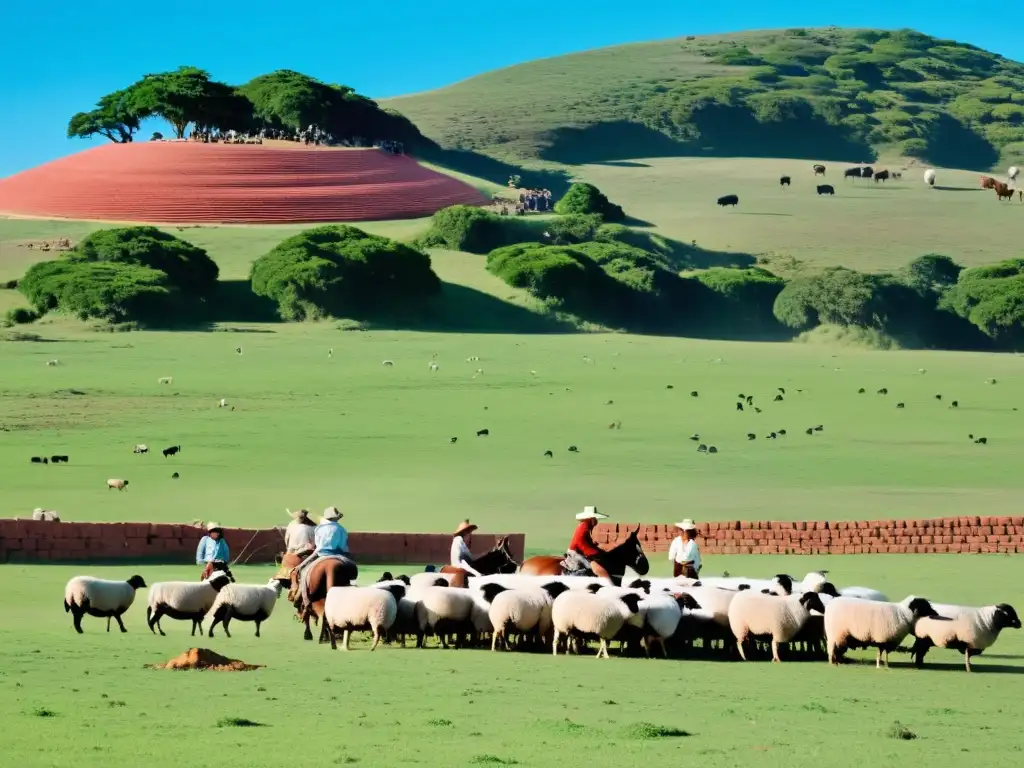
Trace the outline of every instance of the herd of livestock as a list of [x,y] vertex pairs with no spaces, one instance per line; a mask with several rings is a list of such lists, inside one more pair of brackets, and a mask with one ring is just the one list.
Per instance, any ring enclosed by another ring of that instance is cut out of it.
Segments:
[[[318,612],[322,641],[348,649],[351,633],[363,630],[372,634],[371,651],[381,642],[406,644],[407,637],[415,637],[417,648],[434,636],[443,647],[481,647],[582,653],[590,641],[598,644],[597,656],[608,657],[611,643],[618,642],[621,655],[649,655],[656,647],[664,657],[818,659],[840,664],[847,650],[875,648],[878,667],[909,638],[914,663],[920,667],[931,646],[959,651],[969,672],[972,658],[994,644],[1002,629],[1022,627],[1014,608],[1006,603],[977,607],[935,603],[915,595],[894,603],[875,589],[853,586],[837,589],[822,572],[811,572],[801,582],[786,574],[764,579],[722,576],[695,579],[629,576],[614,580],[583,576],[538,576],[510,573],[473,577],[464,588],[452,574],[429,572],[395,578],[388,574],[372,585],[330,587]],[[227,637],[231,620],[254,622],[258,638],[261,624],[269,619],[283,590],[291,584],[288,598],[301,613],[304,602],[293,576],[272,578],[266,585],[237,584],[225,564],[203,582],[161,582],[148,586],[147,625],[163,635],[162,618],[191,621],[193,635],[208,620],[210,637],[219,624]],[[136,591],[147,586],[139,575],[125,581],[108,581],[80,575],[67,582],[64,603],[79,633],[84,615],[113,619],[126,631],[121,617],[134,602]]]
[[[1012,185],[1019,175],[1019,167],[1013,166],[1008,169],[1006,182],[1000,181],[990,176],[981,176],[981,188],[994,190],[999,201],[1012,199],[1016,194],[1024,203],[1024,190],[1016,190]],[[844,170],[843,177],[850,180],[864,179],[873,180],[876,184],[891,179],[898,180],[902,179],[902,171],[876,170],[870,166],[855,166]],[[739,205],[739,196],[735,194],[718,197],[717,204],[722,207],[735,206]],[[815,188],[818,195],[835,196],[835,187],[829,184],[820,184]],[[935,169],[927,169],[924,173],[924,182],[934,188],[937,176]],[[826,165],[814,164],[813,169],[815,177],[827,175]],[[792,176],[785,175],[780,177],[780,186],[789,187],[792,183]]]

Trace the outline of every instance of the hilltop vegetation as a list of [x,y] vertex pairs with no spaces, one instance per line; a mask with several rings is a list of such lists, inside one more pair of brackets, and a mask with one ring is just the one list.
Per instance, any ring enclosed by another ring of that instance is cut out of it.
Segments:
[[986,168],[1024,158],[1024,66],[972,46],[909,31],[845,30],[830,28],[745,33],[623,46],[533,62],[482,75],[441,90],[392,100],[425,134],[445,147],[469,149],[504,158],[531,158],[570,163],[678,155],[792,157],[860,161],[885,151],[953,167]]

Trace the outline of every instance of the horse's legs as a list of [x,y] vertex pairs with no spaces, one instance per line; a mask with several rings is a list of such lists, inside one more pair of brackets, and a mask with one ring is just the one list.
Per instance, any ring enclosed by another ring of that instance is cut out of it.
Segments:
[[[303,638],[304,640],[309,641],[313,640],[312,633],[310,627],[310,621],[311,615],[307,608],[303,613],[303,619],[305,627]],[[321,640],[322,638],[322,632],[321,634]]]

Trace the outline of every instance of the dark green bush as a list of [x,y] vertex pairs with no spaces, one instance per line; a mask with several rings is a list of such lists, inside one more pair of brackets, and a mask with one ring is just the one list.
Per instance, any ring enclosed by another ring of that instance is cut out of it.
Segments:
[[773,307],[778,296],[785,284],[781,278],[762,268],[737,269],[721,268],[712,268],[695,274],[695,278],[718,297],[722,304],[721,311],[727,314],[735,323],[753,326],[774,325]]
[[169,284],[180,290],[183,295],[193,297],[205,297],[215,289],[219,273],[217,265],[203,249],[151,226],[130,227],[100,230],[90,234],[63,256],[64,260],[80,262],[110,262],[142,266],[165,273]]
[[976,326],[980,331],[1003,347],[1017,349],[1024,345],[1024,259],[1014,259],[990,266],[967,269],[960,273],[958,282],[946,291],[940,305]]
[[35,322],[40,316],[30,308],[22,307],[17,307],[7,311],[5,316],[7,325],[27,324]]
[[523,219],[499,215],[485,209],[472,206],[457,205],[440,210],[432,217],[429,229],[418,241],[419,246],[439,248],[482,254],[503,246],[535,239]]
[[252,292],[277,302],[279,315],[286,320],[298,321],[328,316],[359,319],[384,315],[405,313],[440,292],[441,282],[431,268],[429,256],[411,247],[383,237],[368,234],[352,226],[325,226],[304,231],[287,239],[253,263],[251,274]]
[[956,283],[963,268],[949,257],[939,254],[926,254],[910,262],[905,269],[905,277],[908,284],[921,290],[942,290]]
[[156,269],[129,263],[60,260],[37,263],[30,268],[20,282],[19,289],[29,300],[40,315],[56,310],[81,319],[97,318],[110,322],[122,322],[127,320],[160,321],[168,318],[180,304],[181,296],[166,274]]
[[544,229],[540,237],[544,243],[554,245],[569,245],[588,242],[595,239],[598,231],[602,224],[602,217],[597,214],[570,214],[536,223]]
[[773,310],[776,318],[785,325],[796,330],[803,330],[821,323],[884,328],[887,308],[883,302],[881,278],[840,267],[834,267],[814,276],[795,279],[785,286],[776,298]]
[[593,184],[579,182],[573,184],[567,192],[555,205],[555,212],[559,214],[599,214],[606,222],[617,222],[625,219],[625,213],[621,207],[610,202],[606,196]]

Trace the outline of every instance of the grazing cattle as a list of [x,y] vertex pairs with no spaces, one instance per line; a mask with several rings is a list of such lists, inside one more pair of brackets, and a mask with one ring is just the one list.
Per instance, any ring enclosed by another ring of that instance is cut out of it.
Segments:
[[699,444],[697,450],[698,452],[705,453],[707,452],[708,448],[705,444]]
[[707,453],[712,454],[716,454],[719,450],[714,446],[709,446],[707,452]]
[[780,429],[779,431],[778,429],[778,434],[781,436],[785,436],[787,433],[785,429]]
[[973,441],[977,444],[986,445],[987,445],[987,438],[985,437],[980,437]]
[[748,406],[753,405],[753,396],[747,396],[746,401]]
[[173,478],[171,479],[178,479],[180,476],[178,472],[174,472],[171,477]]
[[219,408],[223,408],[227,407],[228,404],[225,398],[223,398],[218,401],[218,406]]
[[761,409],[759,407],[755,407],[755,412],[757,413],[761,413]]
[[779,394],[775,396],[774,401],[775,402],[780,402],[784,400],[783,395]]
[[126,490],[129,483],[129,481],[121,479],[108,479],[107,484],[108,489],[116,489],[120,491]]
[[817,432],[822,432],[823,430],[823,425],[819,424],[812,429]]
[[242,346],[241,348],[240,346],[236,348],[236,353],[240,355],[243,353]]
[[858,394],[864,394],[866,390],[863,387],[858,389]]
[[179,446],[172,446],[165,449],[162,452],[165,458],[176,454],[180,452],[182,446],[178,445]]
[[672,384],[666,386],[666,389],[674,389],[674,385],[670,385]]
[[480,437],[481,436],[489,436],[489,429],[486,429],[486,428],[481,430],[477,431],[476,436]]
[[553,451],[549,450],[546,450],[544,454],[545,457],[552,458],[553,456]]
[[896,404],[897,409],[903,409],[905,408],[905,404],[902,402]]
[[893,172],[891,177],[895,180],[898,179],[902,179],[902,173],[900,172]]
[[48,463],[48,460],[44,457],[32,456],[30,462],[35,463],[43,464]]
[[868,166],[861,169],[861,174],[862,178],[867,178],[869,179],[873,177],[874,171],[872,167]]
[[456,437],[452,437],[451,436],[450,441],[451,444],[455,444],[457,442],[458,438]]
[[747,435],[747,439],[750,440],[755,440],[757,436],[753,433],[748,433]]
[[781,387],[779,387],[777,388],[780,393],[784,395],[786,394],[785,388]]
[[732,195],[728,195],[718,198],[717,203],[720,207],[732,206],[734,207],[738,205],[739,199],[737,195],[733,194]]
[[1006,199],[1011,201],[1016,192],[1013,188],[1010,188],[1006,183],[997,182],[994,187],[998,200]]
[[887,388],[882,388],[878,390],[877,389],[877,394],[881,395],[885,395],[889,394]]
[[813,435],[814,430],[811,428],[807,428],[804,432],[808,435]]
[[826,175],[826,166],[819,164],[815,164],[813,168],[815,176],[821,175],[822,176]]
[[817,193],[819,196],[824,195],[829,195],[834,196],[835,190],[832,185],[824,184],[826,185],[817,185]]
[[55,464],[60,463],[68,463],[69,457],[65,455],[53,455],[50,459],[51,463]]
[[856,179],[861,177],[861,167],[856,167],[844,170],[844,179],[851,178]]
[[933,397],[935,397],[935,399],[940,401],[942,400],[942,396],[941,394],[937,394]]
[[994,189],[997,183],[996,179],[990,176],[981,176],[980,179],[980,183],[981,189]]
[[147,454],[149,451],[147,444],[138,444],[134,446],[133,451],[134,454]]
[[884,170],[874,174],[874,180],[876,183],[880,181],[884,182],[889,179],[890,175],[889,170]]
[[950,407],[956,409],[954,408],[958,408],[958,402],[959,401],[956,400],[952,401]]
[[694,390],[696,391],[691,391],[690,394],[691,397],[698,397],[699,395],[698,391]]
[[692,434],[689,439],[692,441],[699,441],[700,439],[699,434],[697,433]]
[[787,176],[782,176],[780,179],[780,186],[791,186],[791,177]]
[[743,403],[737,401],[736,406],[736,410],[739,411],[743,411],[744,409]]
[[771,440],[777,439],[777,433],[775,432],[770,432],[766,437],[766,439],[773,439]]
[[435,362],[431,362],[429,365],[429,370],[433,372],[436,372],[439,368],[438,364]]
[[578,447],[574,445],[570,445],[567,450],[570,452],[574,453],[578,453],[579,451]]

